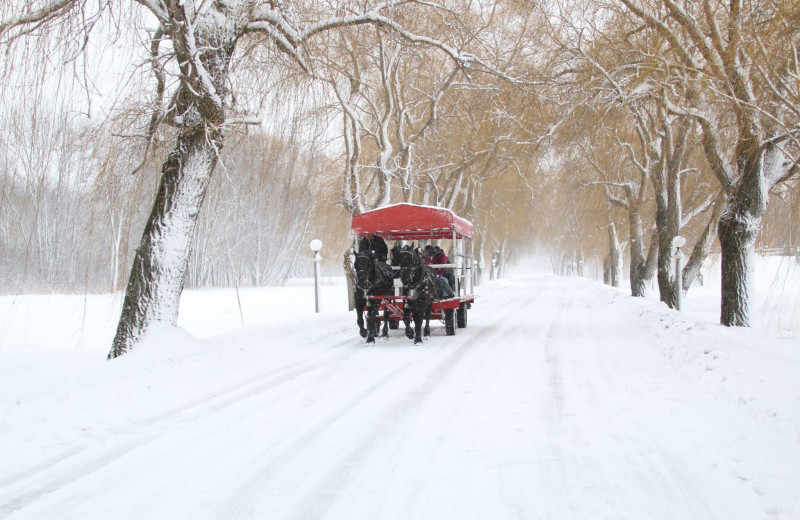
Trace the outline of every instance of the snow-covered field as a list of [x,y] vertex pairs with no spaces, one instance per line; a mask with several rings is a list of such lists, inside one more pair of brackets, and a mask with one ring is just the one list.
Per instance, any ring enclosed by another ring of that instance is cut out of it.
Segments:
[[448,338],[438,322],[426,344],[415,348],[400,330],[369,348],[358,335],[342,284],[323,286],[321,314],[314,314],[313,288],[307,285],[259,289],[195,291],[184,293],[178,328],[159,331],[132,353],[113,361],[105,361],[119,311],[120,296],[0,296],[0,519],[506,519],[757,520],[800,519],[800,267],[795,259],[770,258],[759,262],[753,329],[727,329],[717,325],[719,290],[715,274],[689,293],[684,314],[668,310],[653,297],[642,300],[587,279],[521,274],[480,286],[467,328]]

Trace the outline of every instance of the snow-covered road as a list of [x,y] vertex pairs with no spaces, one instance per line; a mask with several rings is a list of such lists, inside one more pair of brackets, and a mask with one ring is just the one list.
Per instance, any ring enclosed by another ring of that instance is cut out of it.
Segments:
[[[722,348],[729,330],[701,326],[654,305],[645,305],[589,280],[534,276],[490,283],[470,312],[469,327],[448,338],[441,323],[433,325],[433,337],[417,348],[398,331],[371,347],[365,347],[349,314],[311,315],[303,324],[287,311],[285,324],[266,323],[198,341],[167,330],[157,343],[116,361],[16,364],[2,390],[17,393],[2,400],[6,417],[0,427],[0,479],[0,518],[19,519],[579,519],[747,520],[800,518],[800,433],[780,407],[775,420],[728,392],[713,374],[717,371],[727,380],[747,371],[746,361],[723,356],[697,370],[691,354],[674,354],[679,345],[696,340],[693,350]],[[779,363],[790,375],[799,373],[797,351]],[[50,377],[52,388],[42,389],[35,384],[62,370],[72,371],[72,378]]]

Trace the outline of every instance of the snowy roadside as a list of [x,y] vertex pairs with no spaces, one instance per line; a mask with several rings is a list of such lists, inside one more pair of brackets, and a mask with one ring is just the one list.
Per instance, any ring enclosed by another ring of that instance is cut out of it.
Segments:
[[[703,382],[708,392],[724,397],[729,401],[746,408],[755,419],[794,433],[800,442],[800,393],[797,389],[796,379],[800,365],[800,340],[760,329],[731,329],[699,320],[689,315],[666,311],[660,304],[644,305],[639,304],[635,310],[643,319],[636,324],[653,335],[655,345],[675,368]],[[621,297],[618,305],[633,305]]]
[[[403,374],[404,384],[426,372],[408,369],[416,363],[442,361],[450,368],[469,353],[471,372],[451,374],[464,385],[440,389],[422,378],[439,409],[451,414],[464,409],[467,441],[472,428],[517,442],[504,451],[503,443],[480,445],[488,465],[510,463],[527,478],[538,475],[536,467],[519,468],[515,459],[521,453],[535,457],[545,447],[581,459],[601,456],[591,471],[621,473],[629,469],[626,463],[659,464],[679,493],[681,471],[668,469],[675,456],[692,471],[688,484],[716,491],[714,502],[741,483],[753,508],[776,503],[776,518],[789,519],[797,509],[795,462],[800,461],[800,345],[794,325],[769,330],[764,319],[752,329],[725,329],[707,318],[714,287],[708,286],[691,293],[684,314],[668,309],[653,298],[637,299],[591,280],[545,276],[527,278],[521,291],[515,277],[482,285],[473,311],[476,325],[449,342],[437,336],[421,350],[410,350],[405,339],[397,336],[376,349],[363,349],[341,285],[324,285],[322,313],[314,314],[312,287],[301,284],[276,289],[186,291],[177,328],[160,329],[135,351],[112,362],[104,361],[118,312],[119,299],[108,295],[0,297],[0,460],[0,489],[16,499],[3,507],[13,512],[39,502],[39,490],[60,489],[87,469],[115,460],[116,454],[167,441],[173,429],[179,432],[217,417],[219,422],[234,408],[244,413],[253,398],[282,404],[282,424],[309,427],[307,413],[323,399],[347,410],[351,393],[364,391],[364,418],[389,416],[384,408],[396,398],[398,410],[411,402],[427,417],[425,403],[400,385],[384,386],[378,372]],[[543,427],[540,414],[527,416],[525,430],[509,421],[542,405],[545,416],[586,444],[565,445],[563,439]],[[596,488],[608,484],[558,467],[556,474]],[[500,414],[502,421],[489,425],[467,413],[478,399],[483,415]],[[245,434],[237,424],[214,425],[213,435]],[[527,323],[517,317],[507,320],[527,304],[540,313]],[[356,437],[366,425],[356,416],[342,434]],[[619,452],[630,460],[606,465],[601,455]],[[455,462],[474,469],[472,455],[459,452]],[[502,381],[502,385],[477,384],[483,395],[476,395],[469,383],[477,377],[485,383]],[[402,424],[430,442],[421,423]],[[570,293],[555,310],[547,298]],[[529,399],[523,411],[509,395]],[[718,436],[717,453],[710,453],[709,437]],[[471,474],[480,483],[494,473]],[[631,394],[631,388],[642,388],[642,395]],[[655,486],[658,474],[644,483]],[[411,469],[401,464],[397,476]],[[502,347],[507,337],[514,349]],[[636,507],[651,507],[641,499]]]
[[675,312],[656,302],[658,296],[651,293],[648,304],[622,295],[614,302],[643,318],[635,321],[638,327],[651,333],[656,347],[670,362],[675,369],[702,383],[708,393],[743,408],[757,421],[776,429],[800,442],[800,387],[797,383],[800,372],[800,263],[794,257],[760,257],[754,278],[755,284],[753,312],[754,323],[752,328],[727,328],[718,324],[719,295],[718,268],[705,272],[707,285],[691,288],[685,303],[685,312]]
[[[300,361],[320,355],[332,346],[326,339],[330,334],[347,330],[351,320],[340,312],[313,314],[313,291],[310,312],[308,308],[309,287],[241,289],[242,314],[234,290],[185,291],[178,328],[167,327],[153,332],[136,350],[114,361],[105,360],[119,313],[120,298],[115,295],[72,296],[68,295],[0,297],[0,330],[4,333],[0,348],[0,457],[4,461],[0,482],[13,479],[16,472],[29,465],[32,454],[44,462],[61,455],[61,446],[88,445],[163,416],[187,412],[196,404],[232,391],[268,370],[278,372]],[[324,308],[336,308],[343,289],[339,287],[324,287]]]
[[[29,410],[36,415],[21,422],[41,425],[44,436],[49,426],[68,420],[76,431],[118,427],[158,408],[168,409],[190,401],[198,392],[212,393],[242,377],[241,370],[261,370],[264,362],[278,368],[314,352],[332,334],[348,334],[354,326],[351,314],[346,311],[344,287],[333,280],[322,288],[322,314],[313,314],[313,293],[308,280],[294,280],[288,287],[240,289],[239,294],[229,289],[186,291],[180,306],[179,328],[160,331],[123,361],[109,363],[104,360],[112,337],[120,303],[120,295],[0,296],[0,406],[3,410],[0,428],[13,429],[14,416]],[[622,287],[612,298],[613,305],[637,318],[631,324],[653,336],[653,345],[675,369],[702,382],[708,392],[745,408],[757,420],[800,438],[800,392],[796,385],[800,355],[800,313],[790,295],[800,294],[800,269],[774,262],[761,270],[758,321],[753,329],[729,329],[716,324],[713,308],[719,290],[712,284],[691,289],[683,314],[666,308],[653,293],[646,300],[631,298]],[[481,292],[502,290],[502,280],[477,288]],[[131,396],[162,393],[157,403]],[[104,402],[108,409],[98,420],[91,411]],[[774,285],[779,281],[783,307],[776,305]],[[47,406],[33,406],[39,399],[52,401]],[[612,290],[597,283],[597,291]],[[227,369],[238,371],[233,377]]]

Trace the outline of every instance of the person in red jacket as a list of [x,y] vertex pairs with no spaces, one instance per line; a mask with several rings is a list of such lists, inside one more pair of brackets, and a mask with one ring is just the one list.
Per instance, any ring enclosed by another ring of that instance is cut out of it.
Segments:
[[[449,263],[449,259],[445,253],[437,246],[433,246],[433,255],[431,260],[431,264],[445,264]],[[436,267],[435,270],[439,276],[445,276],[445,268],[441,267]]]
[[[455,288],[455,277],[452,268],[437,267],[436,270],[438,276],[447,280],[451,288]],[[449,264],[450,260],[443,250],[436,245],[433,249],[434,255],[430,264]]]

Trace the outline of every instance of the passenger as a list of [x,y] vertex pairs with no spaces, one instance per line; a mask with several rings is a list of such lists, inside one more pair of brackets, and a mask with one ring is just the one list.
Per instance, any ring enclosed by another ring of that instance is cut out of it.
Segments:
[[451,298],[455,296],[454,292],[448,280],[443,277],[437,276],[437,280],[439,296],[442,299],[446,299]]
[[[434,246],[432,249],[431,263],[435,265],[448,263],[449,259],[438,246]],[[442,276],[444,273],[444,268],[440,267],[435,268],[437,275]]]
[[429,266],[432,262],[433,251],[433,247],[430,245],[426,245],[423,251],[422,255],[424,264]]
[[[432,264],[449,264],[450,260],[443,250],[437,246],[433,247],[434,255],[432,259]],[[449,283],[451,287],[455,287],[455,277],[452,268],[438,267],[436,269],[437,275],[446,279]]]

